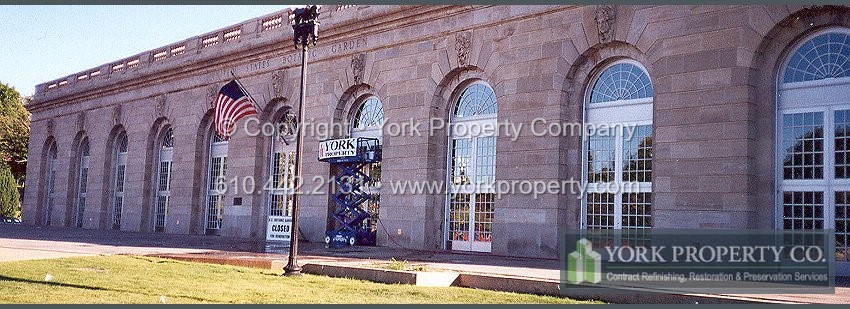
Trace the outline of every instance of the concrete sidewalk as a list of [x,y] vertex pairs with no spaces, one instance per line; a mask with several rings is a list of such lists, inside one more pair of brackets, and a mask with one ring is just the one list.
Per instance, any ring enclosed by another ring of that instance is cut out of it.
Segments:
[[[91,230],[51,227],[39,227],[16,225],[0,225],[0,261],[63,257],[80,255],[123,254],[148,255],[192,261],[282,270],[287,260],[287,248],[225,237],[194,235],[148,234],[109,230]],[[425,251],[383,247],[352,247],[337,249],[326,248],[323,243],[303,243],[299,244],[299,264],[308,271],[307,265],[314,265],[313,269],[320,269],[324,266],[343,269],[343,274],[352,274],[362,268],[377,269],[376,264],[386,264],[392,259],[414,265],[425,265],[430,270],[443,270],[464,275],[456,285],[481,288],[532,293],[564,295],[558,288],[560,277],[560,264],[559,260],[507,257],[488,254]],[[598,295],[565,295],[569,297],[584,299],[595,299],[618,303],[825,303],[850,304],[850,280],[841,277],[837,282],[836,294],[804,294],[782,295],[774,294],[744,295],[688,294],[664,293],[609,293]]]

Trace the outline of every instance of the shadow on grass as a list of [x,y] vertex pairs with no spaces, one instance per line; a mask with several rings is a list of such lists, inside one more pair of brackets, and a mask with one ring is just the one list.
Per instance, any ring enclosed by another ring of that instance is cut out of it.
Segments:
[[47,281],[42,281],[20,278],[9,277],[0,275],[0,281],[5,281],[32,284],[37,284],[58,287],[63,287],[97,291],[127,293],[156,297],[163,296],[171,298],[184,298],[204,302],[221,303],[218,301],[193,296],[177,295],[164,295],[145,293],[138,291],[132,291],[117,289],[113,289],[100,287],[66,283]]

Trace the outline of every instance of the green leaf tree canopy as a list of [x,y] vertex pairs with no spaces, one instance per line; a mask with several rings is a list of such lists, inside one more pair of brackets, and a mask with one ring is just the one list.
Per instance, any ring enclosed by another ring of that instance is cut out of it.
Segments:
[[16,181],[22,184],[25,177],[27,157],[27,151],[30,127],[30,114],[24,107],[23,99],[18,91],[4,83],[0,83],[0,160],[6,163],[10,169]]

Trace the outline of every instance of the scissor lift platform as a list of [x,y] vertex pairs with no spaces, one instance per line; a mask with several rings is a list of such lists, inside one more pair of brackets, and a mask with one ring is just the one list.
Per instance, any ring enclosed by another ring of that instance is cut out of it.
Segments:
[[339,247],[359,245],[375,245],[376,239],[375,231],[365,228],[363,222],[371,217],[369,213],[360,206],[371,199],[372,195],[363,190],[362,186],[371,181],[370,176],[363,172],[363,168],[372,163],[381,161],[381,145],[379,140],[375,138],[350,138],[321,141],[319,161],[327,162],[336,167],[340,171],[335,177],[336,193],[331,196],[338,207],[332,215],[339,226],[327,231],[325,241],[330,247]]

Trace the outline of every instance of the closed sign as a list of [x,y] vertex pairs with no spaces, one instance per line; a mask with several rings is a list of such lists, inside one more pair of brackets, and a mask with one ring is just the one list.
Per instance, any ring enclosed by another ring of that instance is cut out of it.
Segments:
[[292,224],[292,217],[273,216],[268,217],[267,232],[267,241],[284,241],[289,242],[290,240]]
[[319,160],[331,158],[348,157],[356,156],[357,144],[357,138],[347,138],[345,139],[339,139],[323,141],[320,142],[319,152]]

